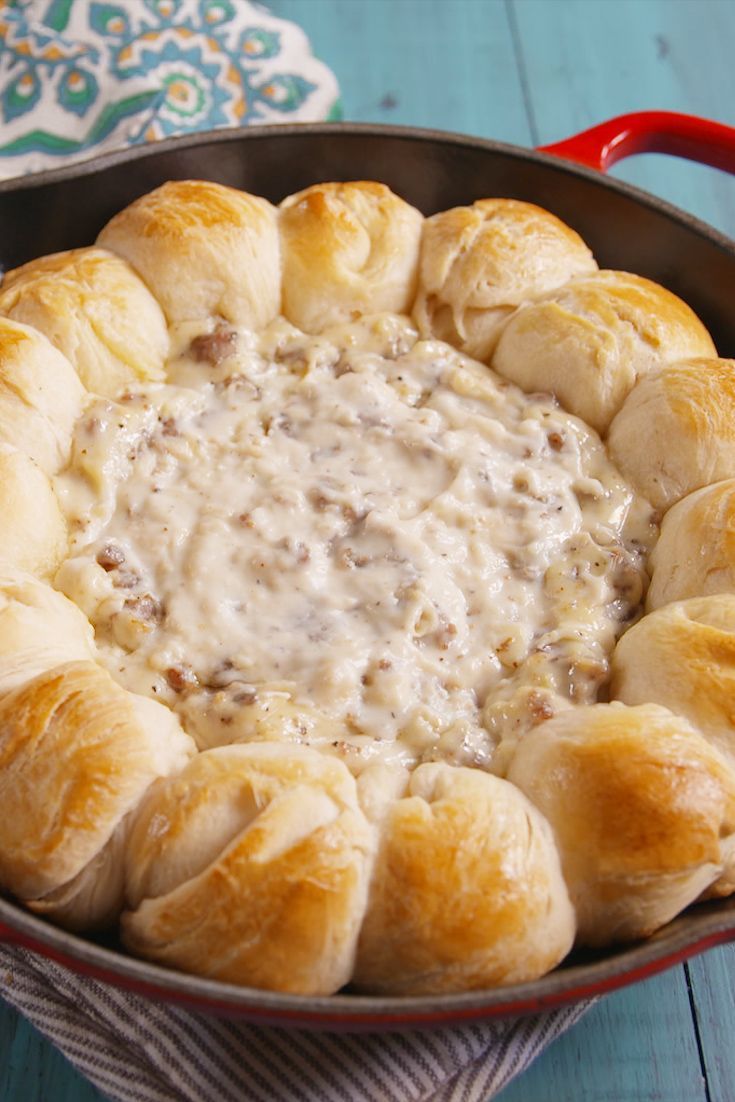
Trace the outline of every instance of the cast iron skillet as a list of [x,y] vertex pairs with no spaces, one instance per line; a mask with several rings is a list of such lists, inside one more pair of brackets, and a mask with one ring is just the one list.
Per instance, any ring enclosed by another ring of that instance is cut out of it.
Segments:
[[[170,178],[207,178],[266,196],[274,202],[317,181],[379,179],[427,214],[485,197],[501,196],[533,201],[551,210],[578,230],[592,248],[600,266],[633,271],[654,278],[687,300],[708,326],[722,356],[735,357],[735,243],[669,205],[624,184],[603,179],[598,172],[628,153],[652,150],[689,156],[735,172],[735,130],[686,116],[650,112],[618,118],[547,150],[533,152],[493,142],[443,133],[373,125],[332,124],[221,131],[128,150],[30,178],[0,182],[0,262],[5,270],[42,254],[92,243],[103,224],[130,201]],[[735,898],[692,908],[646,942],[593,955],[575,955],[564,966],[535,982],[453,996],[400,998],[366,997],[345,993],[326,998],[272,994],[178,973],[125,955],[114,942],[72,936],[0,898],[0,940],[38,951],[76,970],[156,999],[177,1002],[194,1009],[273,1024],[319,1028],[386,1029],[537,1012],[634,982],[718,943],[735,939]],[[557,160],[557,155],[579,163],[575,165]]]

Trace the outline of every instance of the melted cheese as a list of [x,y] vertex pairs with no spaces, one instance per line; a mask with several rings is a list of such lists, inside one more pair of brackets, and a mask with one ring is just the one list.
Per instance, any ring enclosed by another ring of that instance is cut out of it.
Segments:
[[356,771],[375,759],[413,765],[432,758],[496,769],[503,752],[522,731],[562,707],[595,700],[616,636],[635,614],[642,594],[644,556],[653,534],[650,512],[614,470],[597,435],[544,395],[527,395],[439,341],[421,341],[406,319],[380,315],[313,339],[280,320],[260,335],[231,331],[202,359],[202,330],[178,327],[168,382],[93,403],[78,426],[71,467],[56,482],[73,531],[72,553],[56,582],[92,619],[103,660],[122,685],[170,704],[202,748],[248,738],[289,738],[339,753]]

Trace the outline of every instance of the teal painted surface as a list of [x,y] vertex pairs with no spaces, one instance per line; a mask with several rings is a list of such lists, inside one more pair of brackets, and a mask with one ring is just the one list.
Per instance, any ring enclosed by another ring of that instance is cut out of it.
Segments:
[[732,1102],[735,1097],[735,1046],[732,1041],[735,1030],[735,945],[730,945],[689,962],[689,969],[700,1038],[710,1094],[710,1102]]
[[65,1058],[32,1027],[8,1007],[0,1004],[0,1099],[4,1102],[102,1102],[103,1096],[68,1063]]
[[341,85],[344,116],[348,120],[394,123],[460,131],[528,146],[532,140],[514,43],[505,3],[500,0],[397,0],[278,0],[270,6],[276,14],[300,22],[311,38],[314,52],[334,70]]
[[691,1015],[684,969],[680,967],[633,987],[613,993],[600,1001],[575,1027],[560,1038],[521,1076],[497,1096],[499,1102],[652,1102],[708,1102]]
[[[304,26],[316,52],[339,75],[345,119],[435,127],[500,139],[524,146],[556,140],[612,115],[643,108],[663,108],[710,116],[735,126],[735,3],[723,0],[273,0],[271,10]],[[607,997],[500,1096],[501,1102],[734,1102],[735,1090],[735,947],[726,947],[691,961],[687,974],[683,967]],[[34,1031],[9,1010],[0,1006],[0,1099],[4,1102],[98,1102],[102,1098]],[[654,156],[628,161],[616,174],[671,201],[735,236],[735,180],[713,170]]]
[[[563,0],[514,0],[511,9],[517,20],[521,45],[520,62],[525,71],[535,131],[541,144],[554,141],[617,114],[653,107],[706,116],[735,126],[735,68],[731,62],[735,38],[735,5],[729,0]],[[613,174],[657,194],[735,236],[735,178],[705,167],[667,157],[652,155],[632,159],[615,168]]]

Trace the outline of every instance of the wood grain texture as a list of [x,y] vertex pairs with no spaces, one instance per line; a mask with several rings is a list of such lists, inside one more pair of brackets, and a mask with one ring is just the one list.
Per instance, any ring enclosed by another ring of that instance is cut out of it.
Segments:
[[[663,108],[708,116],[735,125],[735,68],[732,64],[735,12],[733,0],[271,0],[273,13],[298,22],[310,36],[315,53],[333,67],[340,81],[345,119],[434,127],[499,139],[523,146],[557,140],[612,115],[647,108]],[[691,996],[683,967],[604,999],[499,1097],[504,1102],[731,1102],[735,1099],[735,946],[711,952],[689,964]],[[8,1009],[0,1006],[0,1099],[4,1102],[100,1102],[101,1098],[41,1036]],[[715,170],[650,155],[617,166],[614,173],[672,202],[735,235],[735,180]]]
[[498,1095],[498,1102],[708,1102],[691,1015],[684,970],[680,967],[633,987],[616,992],[599,1001],[583,1019],[542,1054],[528,1070]]
[[4,1102],[103,1102],[104,1096],[76,1071],[72,1065],[36,1030],[6,1005],[0,1003],[0,1099]]
[[[735,36],[735,7],[730,0],[568,0],[514,0],[508,10],[517,22],[520,45],[519,63],[529,92],[531,117],[540,144],[552,142],[618,114],[652,108],[705,116],[735,126],[735,68],[732,64],[732,47]],[[657,154],[630,159],[615,167],[612,174],[660,196],[735,237],[735,178],[706,167]]]
[[457,131],[525,145],[532,142],[512,32],[504,0],[277,0],[269,5],[273,13],[300,23],[309,36],[316,55],[329,64],[339,78],[345,120],[401,124]]
[[735,1030],[735,944],[716,950],[690,961],[688,965],[700,1043],[710,1092],[708,1102],[731,1102],[735,1097],[735,1046],[732,1041]]

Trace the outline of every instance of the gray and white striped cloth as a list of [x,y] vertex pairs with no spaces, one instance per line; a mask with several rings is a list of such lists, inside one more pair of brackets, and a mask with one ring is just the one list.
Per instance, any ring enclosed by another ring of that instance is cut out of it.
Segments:
[[0,994],[35,1025],[69,1060],[111,1100],[126,1102],[297,1102],[487,1102],[521,1072],[546,1046],[580,1018],[590,1003],[512,1021],[475,1023],[455,1028],[357,1035],[274,1029],[195,1014],[147,1000],[77,974],[19,947],[0,947]]

